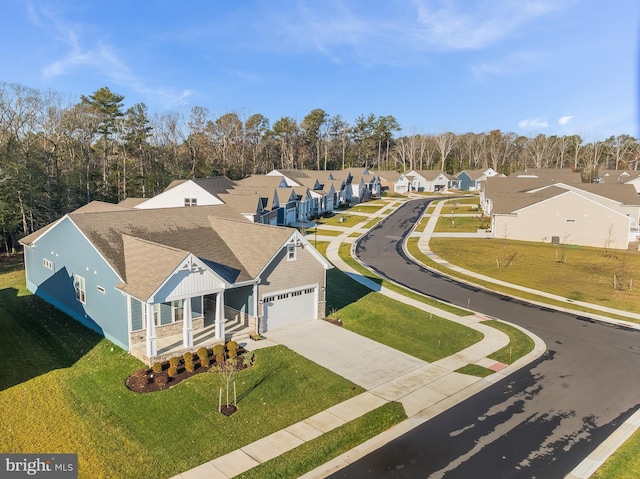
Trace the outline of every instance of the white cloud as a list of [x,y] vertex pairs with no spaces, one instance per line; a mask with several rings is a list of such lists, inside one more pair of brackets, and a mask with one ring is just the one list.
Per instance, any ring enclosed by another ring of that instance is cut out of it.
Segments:
[[487,62],[480,63],[472,66],[471,70],[475,77],[479,79],[483,79],[488,76],[495,75],[521,75],[528,72],[541,70],[549,61],[549,54],[545,53],[529,51],[520,51],[509,54],[503,58]]
[[519,127],[524,130],[538,130],[543,129],[548,127],[548,123],[544,120],[540,118],[535,118],[533,119],[524,119],[517,123]]
[[[472,2],[461,0],[405,0],[398,2],[379,1],[362,3],[335,0],[322,2],[299,1],[294,9],[290,9],[284,14],[270,14],[262,23],[270,32],[277,31],[283,35],[289,48],[313,50],[326,56],[334,63],[345,63],[353,56],[362,62],[372,64],[397,64],[403,62],[413,64],[419,59],[424,61],[424,53],[463,50],[479,50],[507,40],[523,28],[540,20],[559,10],[564,9],[575,0],[522,0],[518,2],[497,2],[493,0],[479,0]],[[271,46],[282,50],[283,42]]]
[[562,117],[561,117],[557,120],[558,124],[562,125],[566,125],[570,123],[574,118],[574,116],[564,116]]
[[417,13],[417,21],[421,28],[419,35],[426,44],[447,50],[476,49],[484,48],[507,38],[516,32],[525,25],[533,22],[557,10],[565,8],[564,2],[544,0],[525,0],[518,2],[479,1],[474,8],[468,2],[444,0],[437,1],[429,0],[413,0]]

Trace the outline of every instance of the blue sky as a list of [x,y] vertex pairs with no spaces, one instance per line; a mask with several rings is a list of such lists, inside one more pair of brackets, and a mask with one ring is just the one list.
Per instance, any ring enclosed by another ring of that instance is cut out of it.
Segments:
[[638,84],[640,5],[637,0],[331,0],[296,1],[114,0],[107,2],[67,0],[28,1],[4,0],[0,25],[4,40],[0,44],[0,81],[60,92],[76,101],[81,94],[89,95],[104,85],[125,97],[125,107],[144,101],[152,113],[179,111],[187,115],[192,105],[206,107],[213,118],[233,110],[243,118],[260,112],[273,122],[284,115],[299,120],[316,107],[352,122],[358,114],[394,115],[406,134],[501,130],[524,134],[579,134],[587,141],[625,133],[639,137]]

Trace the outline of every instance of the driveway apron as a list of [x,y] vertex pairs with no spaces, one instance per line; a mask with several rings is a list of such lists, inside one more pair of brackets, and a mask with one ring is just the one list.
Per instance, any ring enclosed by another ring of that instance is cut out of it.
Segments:
[[322,320],[309,321],[270,331],[267,336],[271,341],[285,346],[299,354],[364,388],[370,390],[424,366],[428,363],[330,323]]

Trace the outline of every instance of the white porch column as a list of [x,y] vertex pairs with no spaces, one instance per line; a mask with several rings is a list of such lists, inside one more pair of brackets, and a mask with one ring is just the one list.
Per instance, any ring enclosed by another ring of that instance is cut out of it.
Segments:
[[217,293],[216,303],[215,320],[215,333],[216,339],[225,339],[225,331],[224,304],[224,290]]
[[258,289],[258,285],[256,282],[253,286],[253,315],[255,319],[255,333],[260,335],[260,315],[259,308]]
[[192,317],[191,298],[185,298],[183,305],[183,346],[186,348],[193,348],[193,334]]
[[154,358],[157,354],[156,334],[156,330],[155,323],[153,315],[153,305],[144,302],[144,312],[146,323],[146,354],[148,359]]

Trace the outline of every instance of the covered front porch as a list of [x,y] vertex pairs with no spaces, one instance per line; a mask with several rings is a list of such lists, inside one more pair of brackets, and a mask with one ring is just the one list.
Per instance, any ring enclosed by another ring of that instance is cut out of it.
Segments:
[[255,285],[210,292],[185,298],[165,297],[162,303],[145,303],[130,296],[129,304],[131,331],[129,337],[130,353],[144,362],[148,364],[182,354],[187,351],[195,352],[200,347],[210,347],[216,343],[220,343],[256,332],[256,318],[252,313],[257,309],[254,304],[255,300]]
[[152,357],[147,356],[146,342],[141,342],[132,345],[130,352],[133,356],[150,365],[154,362],[167,360],[171,357],[180,356],[188,351],[194,352],[201,347],[209,348],[216,344],[233,340],[239,341],[255,333],[255,318],[232,308],[225,308],[225,316],[223,328],[224,338],[216,336],[216,323],[205,325],[193,331],[192,346],[185,346],[183,333],[178,333],[165,336],[156,339],[156,355]]

